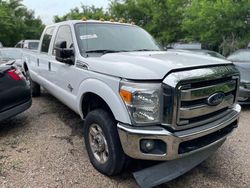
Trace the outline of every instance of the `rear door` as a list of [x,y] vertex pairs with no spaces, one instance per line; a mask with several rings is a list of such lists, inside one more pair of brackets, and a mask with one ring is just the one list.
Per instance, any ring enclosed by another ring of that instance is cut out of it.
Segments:
[[55,31],[55,27],[48,27],[45,31],[43,37],[40,49],[40,53],[39,57],[37,57],[36,61],[36,65],[38,69],[38,72],[41,77],[46,80],[49,80],[48,75],[48,74],[51,69],[51,57],[52,56],[48,55],[52,53],[52,48],[51,46],[53,45],[51,41],[52,41],[52,38]]

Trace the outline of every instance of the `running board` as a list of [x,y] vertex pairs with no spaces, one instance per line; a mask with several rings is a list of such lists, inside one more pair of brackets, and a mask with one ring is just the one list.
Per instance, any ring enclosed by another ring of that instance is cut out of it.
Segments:
[[193,154],[189,156],[178,159],[172,161],[164,162],[148,168],[133,173],[134,177],[136,180],[139,186],[143,188],[148,188],[156,186],[161,184],[166,183],[184,174],[192,169],[208,158],[210,156],[222,145],[225,140],[223,140],[215,145],[210,147],[209,148],[199,152]]

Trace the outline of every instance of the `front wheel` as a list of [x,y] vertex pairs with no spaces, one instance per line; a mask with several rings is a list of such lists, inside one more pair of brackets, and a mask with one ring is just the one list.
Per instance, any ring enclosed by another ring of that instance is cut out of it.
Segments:
[[120,142],[119,137],[117,130],[117,126],[115,121],[111,114],[106,111],[102,109],[98,109],[90,112],[87,116],[84,125],[84,135],[85,143],[89,158],[93,166],[100,172],[106,175],[110,176],[115,175],[121,173],[127,163],[128,158],[124,153]]

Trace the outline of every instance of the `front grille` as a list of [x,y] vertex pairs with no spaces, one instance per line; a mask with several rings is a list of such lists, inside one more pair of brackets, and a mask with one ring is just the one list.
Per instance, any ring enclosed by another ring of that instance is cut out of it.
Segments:
[[[174,130],[182,130],[204,125],[225,117],[232,112],[232,108],[236,102],[239,85],[239,72],[234,66],[230,65],[202,68],[171,73],[163,80],[163,112],[162,125],[170,128]],[[216,94],[220,94],[224,97],[218,98],[220,99],[217,104],[215,100],[210,100],[214,95],[216,99]]]
[[196,150],[206,146],[224,137],[230,133],[237,125],[237,120],[226,127],[213,133],[207,135],[190,141],[187,141],[180,143],[179,148],[178,154],[182,154]]
[[[201,125],[205,123],[209,123],[209,120],[213,121],[221,117],[221,114],[226,115],[227,110],[234,104],[237,88],[237,80],[229,77],[227,78],[207,81],[203,83],[202,82],[186,84],[179,87],[179,95],[180,97],[179,102],[179,106],[177,116],[177,126],[185,126],[192,127]],[[223,92],[225,95],[224,100],[219,104],[215,106],[208,105],[207,99],[212,95],[218,92]]]

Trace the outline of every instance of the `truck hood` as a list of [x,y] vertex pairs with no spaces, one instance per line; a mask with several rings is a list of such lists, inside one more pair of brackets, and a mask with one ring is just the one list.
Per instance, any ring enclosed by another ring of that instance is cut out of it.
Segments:
[[181,52],[169,51],[152,51],[148,52],[131,52],[111,53],[103,55],[100,57],[91,57],[87,58],[88,60],[89,70],[118,77],[129,79],[138,80],[158,80],[163,79],[166,74],[173,70],[194,67],[213,65],[232,64],[230,61],[225,60],[204,55]]

